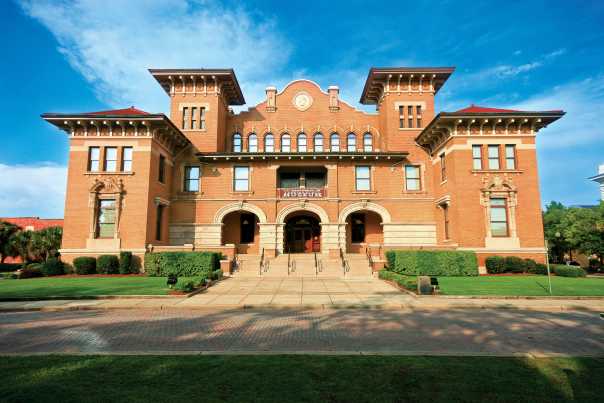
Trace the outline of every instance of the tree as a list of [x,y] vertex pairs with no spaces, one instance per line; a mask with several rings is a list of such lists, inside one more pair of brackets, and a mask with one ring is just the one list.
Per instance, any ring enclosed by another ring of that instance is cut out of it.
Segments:
[[571,251],[571,246],[565,236],[563,220],[570,210],[558,202],[553,201],[548,205],[546,206],[546,210],[543,215],[544,233],[545,237],[548,241],[550,253],[550,259],[554,262],[558,263],[563,261],[565,253]]
[[62,227],[49,227],[44,229],[34,232],[31,239],[31,251],[37,260],[41,260],[45,261],[51,257],[57,257],[59,253],[58,251],[60,247],[62,238]]
[[33,231],[25,231],[20,231],[13,234],[12,235],[9,240],[9,247],[14,250],[16,254],[22,258],[24,264],[37,260],[32,250],[32,241]]
[[562,220],[564,237],[572,248],[589,255],[595,254],[602,263],[604,255],[604,202],[601,202],[599,206],[590,208],[570,208]]
[[22,229],[19,226],[5,221],[0,221],[0,263],[4,263],[6,257],[16,257],[17,255],[11,245],[9,241],[11,237],[16,233]]

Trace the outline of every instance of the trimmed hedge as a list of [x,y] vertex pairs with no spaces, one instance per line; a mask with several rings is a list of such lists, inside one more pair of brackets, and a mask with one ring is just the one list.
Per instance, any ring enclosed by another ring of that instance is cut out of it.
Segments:
[[528,273],[542,275],[547,275],[547,266],[544,264],[540,263],[536,263],[535,267],[533,269],[529,267],[528,272]]
[[577,266],[562,265],[554,264],[555,265],[550,265],[550,269],[558,276],[565,277],[586,277],[586,272],[581,267]]
[[102,255],[97,258],[96,265],[97,272],[101,274],[118,274],[120,266],[118,256],[114,255]]
[[81,275],[96,274],[96,259],[93,257],[81,256],[83,257],[78,257],[73,260],[73,264],[76,274]]
[[18,277],[20,279],[25,279],[38,277],[42,277],[43,275],[40,268],[41,264],[31,264],[21,270]]
[[61,275],[65,274],[64,268],[64,264],[57,258],[50,258],[41,265],[40,269],[41,273],[45,276],[54,276]]
[[448,276],[478,276],[478,266],[475,252],[469,251],[444,251],[422,250],[398,250],[396,251],[388,251],[386,254],[389,270],[400,274],[409,275]]
[[220,254],[212,252],[157,252],[153,253],[146,253],[144,265],[147,276],[167,276],[171,274],[181,277],[186,277],[201,276],[206,278],[210,278],[213,271],[218,270],[220,266],[219,261]]
[[134,265],[132,252],[128,251],[122,251],[121,253],[120,251],[119,262],[119,273],[122,274],[126,274],[135,273],[136,271]]
[[513,256],[506,256],[505,259],[505,268],[506,272],[517,273],[525,273],[527,270],[527,264],[525,260],[519,257]]
[[220,269],[213,271],[211,277],[212,280],[218,280],[222,278],[223,276],[223,271]]
[[490,256],[485,259],[485,264],[488,274],[495,274],[504,273],[506,268],[505,258],[500,256]]
[[205,284],[207,280],[207,278],[203,276],[197,276],[192,278],[188,277],[179,278],[174,288],[179,291],[186,292],[192,292],[196,288]]
[[535,260],[528,258],[527,259],[523,259],[525,260],[526,268],[526,272],[529,273],[535,273],[537,269],[537,264]]
[[20,263],[0,263],[0,272],[11,272],[16,271],[22,268],[22,264]]
[[381,279],[395,282],[401,286],[405,288],[413,291],[417,291],[417,278],[409,276],[402,275],[391,271],[385,270],[380,270],[378,273],[379,278]]

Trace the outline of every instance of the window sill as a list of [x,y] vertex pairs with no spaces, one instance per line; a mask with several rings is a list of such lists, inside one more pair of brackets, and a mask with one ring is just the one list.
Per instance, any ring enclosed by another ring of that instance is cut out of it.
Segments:
[[353,191],[352,194],[375,194],[378,192],[376,191]]
[[513,169],[507,170],[509,169],[479,169],[481,170],[472,169],[471,172],[474,173],[521,173],[525,172],[523,170]]
[[134,175],[133,171],[126,172],[120,171],[86,171],[85,173],[84,171],[84,175]]
[[255,193],[252,191],[231,191],[230,194],[235,195],[251,195]]
[[205,194],[201,191],[180,191],[182,192],[178,192],[177,195],[179,197],[192,197],[199,196]]
[[404,194],[428,194],[428,192],[424,190],[409,190],[405,189],[401,192]]

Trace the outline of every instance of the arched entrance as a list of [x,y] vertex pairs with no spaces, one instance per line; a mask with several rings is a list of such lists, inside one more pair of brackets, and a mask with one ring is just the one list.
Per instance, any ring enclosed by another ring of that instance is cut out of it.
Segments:
[[246,254],[251,253],[256,255],[259,251],[259,224],[260,220],[257,215],[249,211],[241,210],[228,213],[222,218],[222,244],[235,244],[238,254]]
[[383,244],[384,236],[383,237],[382,217],[374,211],[366,210],[360,210],[349,214],[346,219],[346,250],[350,253],[361,253],[369,246]]
[[287,253],[309,253],[321,251],[321,225],[319,216],[313,213],[306,211],[297,211],[290,214],[285,218],[284,233],[284,251]]

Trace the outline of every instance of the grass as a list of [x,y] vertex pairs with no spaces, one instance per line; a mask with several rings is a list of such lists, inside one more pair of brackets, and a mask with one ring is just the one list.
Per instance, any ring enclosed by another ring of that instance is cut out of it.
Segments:
[[392,401],[427,402],[530,402],[599,401],[604,393],[604,358],[537,358],[368,356],[112,356],[50,356],[1,357],[0,372],[5,382],[0,383],[0,395],[3,401],[18,402],[184,402],[188,401],[263,402],[388,402]]
[[[547,276],[536,275],[532,276],[490,276],[468,277],[438,277],[440,289],[443,295],[488,295],[511,296],[545,296],[549,295],[548,281]],[[553,296],[604,296],[604,278],[574,278],[551,276]]]
[[166,277],[146,277],[142,276],[124,277],[83,277],[51,277],[15,280],[0,280],[0,298],[33,297],[41,298],[53,296],[75,297],[80,296],[113,295],[166,295],[169,290],[166,285]]

